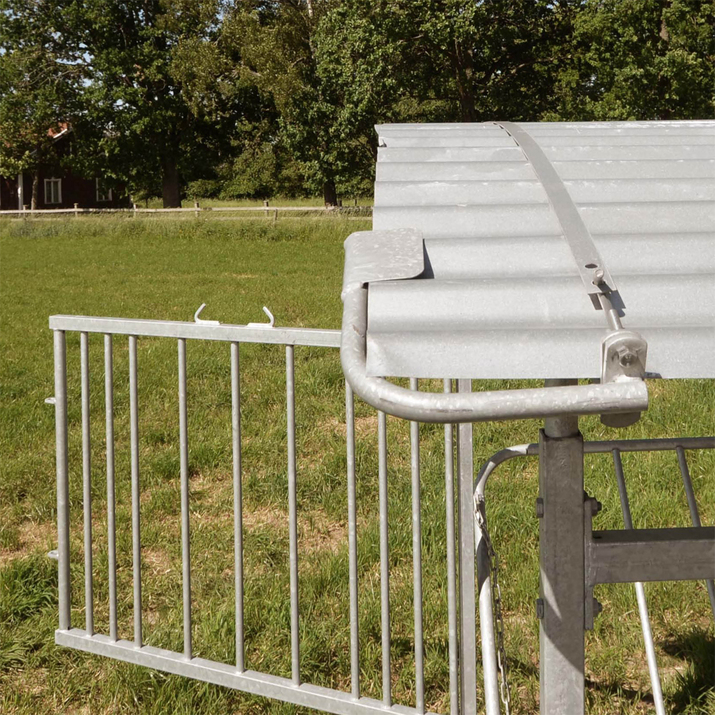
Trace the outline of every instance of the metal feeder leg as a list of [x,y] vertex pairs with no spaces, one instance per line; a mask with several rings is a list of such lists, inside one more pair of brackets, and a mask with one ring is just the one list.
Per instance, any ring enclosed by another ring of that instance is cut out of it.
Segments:
[[[460,675],[460,715],[477,715],[476,634],[475,556],[473,501],[473,425],[469,423],[458,424],[457,435],[458,487],[459,561],[459,595],[460,617],[459,649]],[[472,392],[471,380],[458,380],[458,392],[463,393]]]
[[540,523],[540,596],[537,609],[540,620],[540,712],[544,715],[583,715],[585,710],[584,695],[584,506],[583,440],[578,428],[578,417],[555,417],[546,419],[544,429],[540,432],[539,453],[539,489],[544,511]]

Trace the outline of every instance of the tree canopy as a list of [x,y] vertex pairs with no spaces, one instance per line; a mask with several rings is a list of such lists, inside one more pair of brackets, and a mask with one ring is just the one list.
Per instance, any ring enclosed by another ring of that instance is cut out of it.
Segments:
[[34,175],[32,204],[37,201],[37,169],[41,164],[54,163],[57,159],[54,155],[54,137],[67,127],[70,120],[81,112],[81,69],[77,63],[77,47],[71,42],[64,39],[66,34],[63,26],[62,3],[50,4],[41,0],[0,0],[0,175],[10,176],[27,171]]
[[321,193],[327,203],[370,191],[377,139],[373,125],[382,122],[656,119],[706,118],[715,116],[715,0],[415,0],[53,0],[0,0],[0,172],[9,175],[51,160],[53,131],[71,124],[76,138],[75,169],[123,183],[135,195],[162,195],[166,206],[179,205],[182,195],[267,196],[277,193]]

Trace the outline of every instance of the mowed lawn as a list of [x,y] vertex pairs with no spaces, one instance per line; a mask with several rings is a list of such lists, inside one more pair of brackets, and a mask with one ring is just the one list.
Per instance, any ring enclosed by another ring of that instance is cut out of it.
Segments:
[[[263,304],[274,312],[277,326],[340,327],[343,240],[351,231],[369,229],[369,221],[340,218],[223,221],[212,218],[174,220],[164,217],[0,221],[0,713],[294,713],[298,708],[55,646],[57,565],[45,555],[55,544],[54,410],[43,401],[53,394],[52,343],[47,316],[60,313],[190,321],[201,302],[208,305],[201,317],[231,323],[264,321]],[[299,548],[302,675],[305,682],[350,690],[344,383],[336,350],[296,347]],[[246,344],[241,349],[246,605],[246,667],[290,677],[290,633],[284,348]],[[229,346],[187,341],[194,630],[194,654],[228,663],[235,660]],[[181,561],[176,340],[143,338],[138,341],[144,641],[153,645],[182,651]],[[534,604],[538,588],[537,462],[533,458],[504,464],[489,484],[489,517],[499,558],[514,713],[538,713],[538,626]],[[715,636],[706,590],[702,582],[646,585],[664,690],[671,713],[715,713]],[[633,586],[597,588],[604,611],[587,637],[588,711],[601,715],[646,713],[653,709]],[[448,713],[444,435],[441,426],[422,425],[421,435],[425,668],[428,709]],[[414,680],[409,428],[405,422],[388,419],[393,691],[395,702],[414,705]],[[376,418],[373,409],[357,403],[357,449],[361,687],[364,695],[381,698],[379,538]],[[715,427],[715,389],[712,381],[651,382],[651,408],[634,427],[615,433],[594,418],[581,420],[586,439],[712,435]],[[114,338],[119,610],[119,636],[132,640],[131,543],[127,342]],[[675,453],[623,456],[636,527],[690,525]],[[95,624],[98,632],[108,632],[103,346],[100,335],[90,337]],[[68,368],[73,626],[84,625],[79,335],[68,333]],[[608,456],[587,457],[586,488],[604,504],[596,528],[623,527],[616,483]],[[537,440],[538,422],[526,421],[475,425],[475,460],[478,465],[503,446]],[[693,452],[689,461],[704,524],[715,524],[715,454]]]

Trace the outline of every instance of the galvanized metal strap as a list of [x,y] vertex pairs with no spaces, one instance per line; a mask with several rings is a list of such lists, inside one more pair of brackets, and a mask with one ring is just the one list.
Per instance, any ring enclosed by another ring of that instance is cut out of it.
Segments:
[[[605,292],[612,293],[616,291],[616,285],[595,246],[591,235],[566,187],[549,159],[532,136],[519,125],[511,122],[498,122],[497,125],[503,128],[514,140],[523,152],[545,190],[548,200],[558,220],[575,261],[580,275],[588,294],[596,296]],[[596,300],[595,305],[600,308]]]

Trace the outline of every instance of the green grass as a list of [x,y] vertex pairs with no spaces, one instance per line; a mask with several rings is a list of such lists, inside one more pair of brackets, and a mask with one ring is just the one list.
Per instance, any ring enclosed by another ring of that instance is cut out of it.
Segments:
[[[260,307],[267,304],[279,325],[339,328],[343,238],[370,222],[335,218],[266,221],[173,220],[98,218],[0,222],[0,356],[0,713],[293,713],[296,708],[208,685],[56,647],[56,566],[43,555],[55,545],[54,418],[44,399],[52,393],[52,343],[46,318],[55,313],[189,320],[202,301],[208,304],[202,317],[235,323],[265,320]],[[350,687],[343,379],[336,350],[296,348],[302,669],[305,681],[345,689]],[[241,348],[246,564],[246,655],[248,667],[289,676],[290,652],[284,354],[281,346],[245,346]],[[204,657],[231,662],[234,656],[229,352],[226,344],[188,343],[192,547],[195,652]],[[176,344],[171,340],[138,340],[145,639],[150,644],[181,650],[181,581]],[[538,625],[533,611],[538,581],[538,524],[532,513],[538,478],[535,460],[515,460],[499,468],[489,488],[489,517],[499,554],[515,714],[538,712]],[[715,713],[715,638],[703,583],[648,584],[646,588],[668,707],[676,713]],[[649,686],[633,588],[626,585],[598,588],[604,611],[587,637],[588,707],[593,714],[649,712]],[[441,427],[421,426],[427,706],[444,713],[448,707],[443,448]],[[391,418],[389,482],[394,695],[397,703],[413,703],[412,575],[408,425]],[[372,409],[357,403],[361,666],[363,694],[380,698],[379,525],[377,503],[376,421]],[[638,424],[618,434],[624,437],[658,437],[713,433],[715,391],[712,381],[651,383],[652,407]],[[624,455],[634,519],[638,526],[688,525],[688,513],[674,454]],[[127,341],[114,339],[120,637],[132,638]],[[97,631],[107,632],[108,614],[102,338],[90,338],[95,612]],[[78,334],[67,334],[72,534],[73,626],[84,627]],[[605,504],[597,528],[619,528],[622,524],[615,480],[606,456],[587,458],[586,487]],[[538,423],[527,421],[475,426],[475,459],[478,463],[503,446],[536,440]],[[712,454],[693,454],[691,468],[704,524],[715,524],[715,466]],[[614,436],[595,418],[581,421],[587,440]]]

